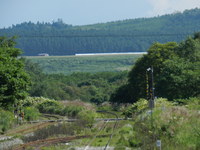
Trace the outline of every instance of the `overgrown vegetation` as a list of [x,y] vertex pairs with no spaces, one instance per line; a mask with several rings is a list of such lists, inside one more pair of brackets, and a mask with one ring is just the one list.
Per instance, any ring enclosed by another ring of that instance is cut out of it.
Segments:
[[6,111],[0,108],[0,133],[4,133],[5,132],[13,126],[15,122],[14,117],[12,113],[8,111]]
[[55,114],[68,117],[71,118],[75,118],[79,117],[82,118],[80,113],[81,113],[85,114],[85,116],[87,119],[87,115],[85,113],[88,111],[88,112],[91,116],[94,112],[95,108],[92,104],[76,100],[77,101],[56,101],[51,99],[40,97],[28,97],[22,104],[22,106],[27,106],[23,108],[23,110],[25,113],[25,119],[27,119],[27,120],[35,117],[36,119],[38,116],[38,112],[48,114]]
[[37,120],[39,118],[40,114],[37,108],[33,107],[26,107],[23,109],[24,115],[25,113],[24,119],[28,121],[35,120]]
[[[119,130],[120,137],[118,142],[123,146],[134,147],[132,148],[152,149],[156,148],[156,140],[161,140],[163,149],[173,149],[175,148],[179,150],[196,149],[200,149],[200,120],[196,118],[200,118],[199,109],[200,108],[196,109],[195,102],[199,107],[200,99],[198,98],[193,98],[186,100],[182,101],[187,101],[185,105],[179,106],[179,104],[170,102],[165,99],[161,98],[156,100],[156,106],[153,110],[152,115],[148,108],[148,104],[147,100],[142,99],[137,102],[131,106],[127,109],[125,114],[130,117],[130,112],[132,113],[131,115],[134,119],[134,123],[126,125]],[[190,106],[192,105],[195,109]]]
[[70,75],[58,74],[52,74],[48,75],[43,73],[40,68],[39,66],[35,65],[29,61],[25,59],[26,65],[26,69],[27,71],[30,75],[32,80],[32,84],[31,88],[29,92],[31,96],[41,96],[57,100],[79,100],[96,103],[96,104],[100,104],[106,101],[109,101],[110,95],[110,94],[114,92],[115,89],[121,85],[126,82],[128,73],[127,71],[119,72],[100,72],[92,74],[93,73],[74,73]]

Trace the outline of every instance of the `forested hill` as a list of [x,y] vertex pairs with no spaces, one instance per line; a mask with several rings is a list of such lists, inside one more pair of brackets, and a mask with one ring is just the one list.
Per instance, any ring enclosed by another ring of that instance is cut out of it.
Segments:
[[69,55],[77,53],[90,53],[119,52],[123,52],[146,51],[152,43],[157,41],[163,43],[170,41],[181,41],[189,35],[191,35],[195,32],[200,31],[200,9],[195,8],[197,9],[187,10],[182,13],[177,13],[161,16],[150,18],[146,18],[132,19],[120,21],[90,25],[80,26],[74,26],[66,24],[59,18],[58,21],[51,23],[39,23],[26,22],[21,24],[15,25],[9,28],[4,29],[0,29],[0,36],[4,35],[9,36],[18,35],[17,43],[18,41],[17,47],[24,50],[24,55],[37,55],[40,53],[47,53],[51,55]]

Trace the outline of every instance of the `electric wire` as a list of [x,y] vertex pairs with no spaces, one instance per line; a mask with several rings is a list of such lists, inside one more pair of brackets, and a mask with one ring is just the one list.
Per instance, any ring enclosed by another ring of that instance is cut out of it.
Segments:
[[85,35],[74,34],[64,35],[17,35],[18,38],[94,38],[101,37],[99,38],[108,37],[120,37],[118,38],[122,37],[126,38],[130,37],[128,38],[141,37],[161,37],[172,36],[170,37],[179,36],[188,36],[194,34],[192,33],[180,33],[182,34],[178,33],[177,34],[175,33],[165,33],[161,34],[103,34],[89,35],[91,34]]

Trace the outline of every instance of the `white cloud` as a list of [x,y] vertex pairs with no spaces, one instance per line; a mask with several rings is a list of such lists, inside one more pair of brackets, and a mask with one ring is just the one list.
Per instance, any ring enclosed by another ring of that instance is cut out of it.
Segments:
[[160,15],[170,13],[172,13],[176,11],[182,11],[186,9],[190,9],[198,7],[199,9],[200,7],[200,0],[148,0],[148,1],[152,6],[153,8],[151,12],[149,12],[149,15]]

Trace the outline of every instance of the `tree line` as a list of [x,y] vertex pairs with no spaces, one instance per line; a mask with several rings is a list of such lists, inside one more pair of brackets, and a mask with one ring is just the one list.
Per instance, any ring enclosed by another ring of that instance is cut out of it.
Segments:
[[73,55],[77,53],[119,52],[123,52],[146,51],[151,44],[156,41],[161,43],[165,43],[171,41],[180,42],[187,36],[196,31],[200,30],[199,22],[198,21],[200,18],[200,9],[195,8],[197,9],[187,10],[182,13],[177,13],[161,16],[150,18],[129,19],[129,20],[118,21],[100,24],[89,25],[83,26],[74,26],[66,24],[59,18],[58,21],[50,23],[39,23],[26,22],[4,29],[0,29],[0,35],[9,36],[18,36],[17,43],[16,47],[20,48],[24,50],[24,55],[37,55],[40,53],[47,53],[51,55]]
[[174,42],[170,42],[163,44],[155,42],[149,49],[147,55],[145,55],[136,62],[133,68],[129,73],[128,78],[128,82],[119,88],[117,90],[111,97],[111,102],[126,103],[132,103],[136,102],[140,98],[147,98],[146,95],[146,81],[147,69],[153,65],[154,84],[155,90],[155,95],[158,97],[162,97],[166,98],[170,100],[179,99],[186,99],[192,97],[200,97],[200,34],[199,32],[188,38],[186,40],[179,43]]

